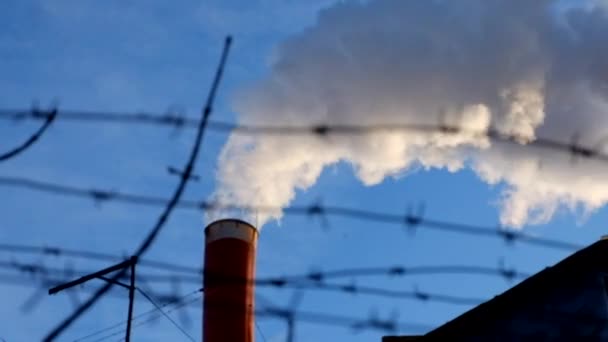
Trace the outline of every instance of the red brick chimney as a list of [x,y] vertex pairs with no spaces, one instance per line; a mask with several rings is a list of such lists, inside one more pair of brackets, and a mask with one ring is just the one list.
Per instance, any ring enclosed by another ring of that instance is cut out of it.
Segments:
[[255,227],[248,223],[237,219],[224,219],[209,224],[205,229],[204,279],[203,284],[204,291],[203,314],[203,342],[253,342],[255,338],[254,323],[254,298],[255,258],[258,233]]

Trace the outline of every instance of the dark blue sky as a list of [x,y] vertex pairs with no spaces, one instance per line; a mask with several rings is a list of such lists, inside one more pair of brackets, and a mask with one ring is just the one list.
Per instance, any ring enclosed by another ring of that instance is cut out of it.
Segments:
[[[0,6],[0,108],[29,108],[34,101],[44,108],[57,101],[59,108],[127,112],[146,111],[161,113],[175,105],[196,116],[204,100],[225,34],[234,34],[235,42],[213,118],[233,122],[236,115],[231,106],[236,90],[268,74],[276,44],[314,22],[318,10],[333,1],[184,1],[177,4],[162,1],[126,2],[36,1],[4,1]],[[564,258],[569,252],[519,244],[511,245],[497,239],[418,229],[413,235],[402,226],[331,217],[326,230],[318,218],[286,215],[280,223],[268,223],[260,235],[257,272],[260,277],[357,267],[447,265],[473,265],[495,267],[501,262],[522,272],[533,273]],[[58,120],[38,144],[21,156],[0,165],[0,176],[19,176],[73,185],[168,197],[178,179],[165,173],[167,166],[183,166],[194,131],[148,126],[74,123]],[[100,203],[4,187],[0,191],[0,239],[2,243],[49,245],[128,256],[152,226],[161,209],[115,203]],[[314,187],[297,194],[294,205],[305,205],[317,202],[404,214],[408,207],[424,202],[426,218],[498,227],[498,204],[504,184],[489,186],[471,171],[419,170],[371,187],[362,185],[346,162],[325,169]],[[299,309],[364,318],[374,314],[383,319],[397,316],[400,322],[436,326],[463,312],[472,306],[384,298],[306,290]],[[73,309],[67,295],[45,297],[32,312],[24,313],[19,308],[35,289],[1,284],[0,337],[8,342],[37,340]],[[459,275],[345,278],[346,283],[398,290],[417,290],[466,297],[489,298],[514,285],[499,277]],[[158,242],[144,258],[195,266],[202,264],[204,217],[197,211],[176,210]],[[562,209],[546,224],[524,228],[525,233],[582,244],[591,243],[605,233],[606,210],[602,209],[584,219]],[[189,185],[185,198],[206,199],[214,190],[218,155],[228,135],[211,132],[206,136],[196,170],[202,181]],[[105,298],[71,328],[60,341],[70,341],[125,319],[127,300]],[[297,325],[297,341],[380,341],[381,331],[364,331],[353,334],[352,329],[304,323]],[[162,316],[156,324],[139,326],[133,333],[136,341],[179,341],[185,338]],[[0,150],[16,144],[36,128],[38,123],[0,121]],[[268,341],[283,341],[286,331],[284,322],[260,317],[257,323]],[[23,255],[0,251],[1,261],[41,262],[47,266],[64,267],[66,259]],[[279,305],[287,304],[294,291],[259,288],[261,297]],[[201,309],[194,307],[186,309],[193,322],[186,330],[199,340]],[[79,260],[71,262],[76,268],[93,270],[104,267],[106,263]],[[151,305],[138,296],[135,313],[150,310]],[[180,284],[182,294],[197,288],[191,284]],[[172,290],[170,286],[153,287],[160,293]]]

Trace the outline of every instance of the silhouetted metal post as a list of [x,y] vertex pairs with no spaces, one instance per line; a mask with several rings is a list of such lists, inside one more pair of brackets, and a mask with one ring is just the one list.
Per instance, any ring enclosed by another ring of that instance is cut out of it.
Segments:
[[136,287],[135,286],[135,271],[137,260],[137,256],[132,256],[130,260],[131,262],[130,280],[129,293],[129,302],[128,313],[127,328],[125,340],[126,342],[130,342],[132,319],[134,303],[134,295]]
[[287,342],[294,342],[294,328],[295,330],[294,322],[295,324],[293,314],[290,314],[290,315],[287,320],[288,328],[287,338]]

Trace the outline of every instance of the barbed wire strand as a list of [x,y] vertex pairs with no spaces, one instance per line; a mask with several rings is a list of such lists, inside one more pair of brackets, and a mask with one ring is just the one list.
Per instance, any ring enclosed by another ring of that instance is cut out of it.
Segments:
[[[542,137],[538,137],[531,141],[527,137],[515,134],[510,134],[491,128],[484,130],[475,130],[439,122],[438,124],[409,123],[392,123],[367,125],[337,124],[295,125],[288,126],[270,125],[257,125],[237,124],[220,121],[209,121],[209,129],[222,132],[232,132],[240,134],[257,135],[315,135],[319,136],[340,135],[360,135],[385,132],[406,132],[415,131],[431,133],[454,134],[460,133],[514,144],[518,146],[533,146],[565,152],[575,157],[580,157],[608,162],[608,154],[601,150],[580,145],[575,141],[563,142]],[[61,111],[61,120],[85,122],[96,122],[130,124],[152,124],[179,128],[188,127],[196,127],[197,119],[170,112],[165,114],[105,112],[93,111]],[[48,116],[32,111],[16,109],[1,109],[0,114],[0,119],[10,120],[29,119],[44,119]]]
[[[283,308],[269,304],[262,308],[254,311],[256,316],[283,320],[287,322],[292,322],[296,321],[350,328],[354,331],[366,330],[377,330],[387,333],[395,333],[401,331],[429,331],[435,328],[434,326],[418,323],[406,323],[397,321],[396,317],[388,319],[381,319],[372,314],[369,318],[363,319],[325,313],[296,310],[292,308]],[[557,318],[563,315],[563,319],[569,319],[576,318],[582,320],[605,324],[606,320],[604,317],[597,317],[593,315],[586,315],[578,313],[570,313],[557,311],[551,308],[546,312],[557,314],[553,319]],[[195,298],[187,301],[181,300],[173,307],[166,311],[169,313],[199,302],[202,296],[198,296]],[[151,317],[133,325],[133,328],[138,327],[156,320],[156,317]],[[125,329],[105,336],[95,341],[102,341],[107,339],[124,333]],[[140,316],[154,315],[154,309]],[[99,331],[102,333],[109,330],[106,328]],[[199,310],[201,305],[196,305]],[[83,341],[79,339],[73,342]],[[89,336],[94,337],[95,333]],[[120,339],[117,341],[122,341],[125,339]],[[124,322],[118,325],[124,325]]]
[[[281,210],[287,214],[320,217],[327,223],[326,216],[335,216],[379,223],[396,224],[403,226],[414,232],[418,227],[464,234],[500,238],[511,244],[517,242],[549,248],[572,251],[584,247],[570,242],[556,240],[529,235],[500,225],[492,226],[483,226],[426,218],[423,213],[414,213],[410,212],[403,215],[362,209],[333,206],[326,206],[315,203],[307,206],[292,206],[284,208],[276,206],[243,206],[204,201],[183,200],[175,203],[175,207],[186,209],[207,211],[222,210],[236,210],[246,212],[274,212]],[[13,186],[60,195],[74,196],[104,202],[114,201],[132,204],[158,206],[167,201],[163,198],[151,196],[128,194],[115,191],[109,191],[81,188],[17,177],[10,177],[0,176],[0,186]]]
[[[241,279],[220,279],[229,283],[244,281],[250,282],[260,287],[273,287],[279,289],[313,290],[337,292],[353,295],[362,295],[375,296],[395,299],[416,300],[423,302],[434,302],[457,305],[475,305],[485,301],[485,299],[426,292],[416,288],[414,291],[406,291],[357,285],[353,283],[349,284],[334,284],[325,282],[327,278],[337,277],[371,275],[379,274],[382,270],[384,275],[393,276],[412,274],[419,272],[423,274],[429,274],[447,272],[465,273],[470,272],[487,275],[499,275],[508,280],[523,274],[512,269],[499,268],[495,269],[472,266],[423,266],[418,268],[414,267],[407,268],[412,272],[403,271],[407,269],[402,267],[356,269],[331,271],[326,273],[314,272],[303,275],[260,278],[252,281]],[[0,262],[0,268],[11,268],[24,274],[43,274],[45,278],[40,286],[56,283],[64,283],[64,279],[52,278],[52,274],[61,270],[50,268],[46,268],[38,265],[13,262]],[[151,282],[149,276],[140,274],[138,280],[147,284]],[[162,298],[169,298],[169,302],[173,302],[176,298],[180,298],[179,294],[175,294],[163,296]],[[202,278],[188,278],[198,284],[202,283]],[[31,286],[36,285],[29,280],[25,283]],[[181,279],[172,277],[173,281]]]
[[[0,162],[3,162],[15,157],[22,153],[35,144],[40,138],[44,134],[54,121],[57,116],[57,108],[48,112],[44,122],[33,134],[20,145],[4,153],[0,154]],[[36,110],[31,111],[36,113]]]
[[[313,271],[297,275],[258,277],[253,282],[258,285],[275,285],[279,287],[283,284],[288,283],[307,281],[320,282],[327,279],[378,276],[400,277],[418,275],[458,274],[463,275],[481,275],[501,277],[509,281],[516,279],[524,279],[530,277],[529,273],[519,271],[513,267],[493,267],[473,265],[452,265],[431,265],[409,266],[396,265],[384,267],[346,268],[327,271]],[[41,265],[40,263],[30,263],[17,261],[13,258],[9,261],[0,260],[0,268],[15,270],[25,274],[50,276],[54,274],[65,275],[67,269]],[[203,275],[197,268],[197,276],[148,274],[140,276],[147,282],[169,282],[202,283]],[[94,273],[90,270],[82,270],[70,269],[71,273],[78,276]]]
[[[478,304],[485,301],[485,299],[450,295],[444,294],[424,292],[417,289],[413,291],[401,291],[375,287],[361,286],[354,284],[338,284],[328,283],[321,279],[316,279],[313,281],[302,281],[303,277],[290,280],[279,277],[277,278],[251,280],[228,278],[219,279],[217,280],[227,284],[242,283],[252,283],[259,287],[267,287],[281,289],[299,289],[338,292],[357,295],[357,294],[383,297],[397,299],[415,300],[460,305],[467,305]],[[63,281],[59,278],[47,278],[46,283],[53,283]],[[140,276],[139,280],[149,283],[149,279]]]
[[[327,325],[347,327],[356,330],[364,330],[369,329],[374,330],[378,330],[389,333],[394,333],[403,330],[409,331],[414,329],[415,331],[432,329],[432,326],[414,323],[402,323],[391,320],[383,320],[371,318],[365,319],[360,319],[353,317],[331,314],[307,311],[294,311],[289,314],[296,321]],[[283,319],[285,319],[285,311],[281,309],[270,308],[265,310],[256,310],[256,315],[261,317],[266,316]]]
[[[191,175],[201,147],[204,134],[210,115],[211,115],[216,93],[220,83],[232,41],[232,37],[228,36],[225,40],[220,60],[207,99],[197,131],[195,140],[186,165],[183,169],[183,173],[173,195],[150,232],[142,242],[133,255],[136,257],[142,256],[152,245],[163,227],[168,220],[172,212],[177,205],[186,187]],[[79,317],[85,312],[111,288],[114,283],[108,282],[103,286],[90,298],[65,319],[44,338],[44,341],[49,342],[56,338]],[[122,277],[126,273],[127,267],[112,277],[112,280],[116,280]]]
[[[12,253],[35,254],[50,256],[66,256],[91,260],[119,262],[128,259],[127,257],[114,255],[110,254],[83,250],[70,249],[47,245],[43,246],[16,244],[0,243],[0,249]],[[143,266],[150,268],[176,272],[193,273],[202,274],[202,267],[194,267],[176,264],[155,260],[140,259],[138,262],[138,267]]]
[[447,304],[462,305],[478,305],[488,300],[486,299],[471,297],[465,297],[448,295],[428,292],[418,290],[410,291],[405,291],[393,290],[381,288],[365,286],[360,286],[353,284],[334,284],[322,282],[308,284],[288,283],[283,287],[290,288],[312,290],[319,290],[344,293],[355,295],[367,295],[387,298],[416,300],[424,302],[435,302]]

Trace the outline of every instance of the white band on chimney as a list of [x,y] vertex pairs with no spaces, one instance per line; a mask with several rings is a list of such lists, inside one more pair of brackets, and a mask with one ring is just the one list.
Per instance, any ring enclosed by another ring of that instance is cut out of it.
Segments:
[[257,240],[257,229],[251,225],[243,221],[234,219],[222,219],[209,224],[205,230],[206,238],[206,243],[208,244],[217,240],[228,238],[234,238],[242,240],[249,243],[255,243]]

